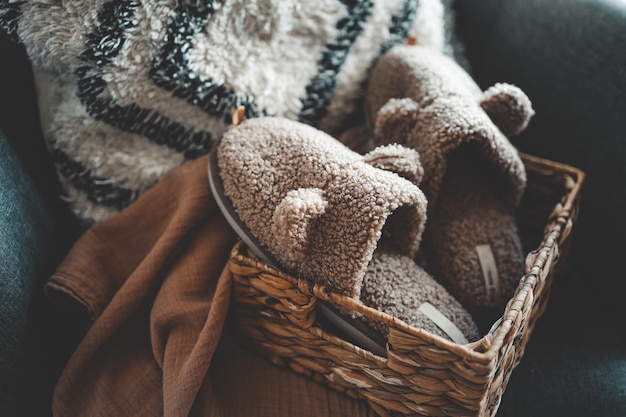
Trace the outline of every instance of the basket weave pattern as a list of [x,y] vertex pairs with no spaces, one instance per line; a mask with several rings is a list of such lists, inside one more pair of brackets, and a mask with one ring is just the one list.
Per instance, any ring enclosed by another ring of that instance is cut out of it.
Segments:
[[[529,230],[531,245],[526,258],[526,270],[513,297],[509,300],[503,314],[480,340],[464,345],[457,344],[405,323],[389,315],[368,307],[353,299],[326,290],[323,286],[296,278],[261,262],[250,253],[242,242],[237,243],[231,252],[229,267],[233,275],[233,308],[239,332],[247,337],[257,349],[278,365],[287,367],[356,398],[365,399],[380,416],[494,416],[512,372],[521,359],[536,322],[545,310],[554,276],[566,257],[576,216],[584,173],[572,167],[521,153],[528,175],[527,198],[523,201],[518,215],[520,230]],[[316,305],[319,299],[358,312],[371,319],[383,322],[389,326],[386,358],[378,356],[338,337],[320,326],[316,320]]]

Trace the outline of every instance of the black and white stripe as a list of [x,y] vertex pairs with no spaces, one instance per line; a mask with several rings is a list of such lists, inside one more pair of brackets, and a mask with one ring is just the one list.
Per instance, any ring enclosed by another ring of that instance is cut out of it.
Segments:
[[220,117],[225,123],[229,124],[233,109],[240,105],[245,106],[247,118],[256,117],[267,115],[266,111],[260,108],[250,96],[236,94],[232,89],[209,78],[204,78],[193,72],[190,68],[186,53],[190,49],[193,36],[202,31],[217,7],[213,2],[191,5],[180,2],[176,8],[176,13],[169,26],[161,47],[161,51],[153,61],[149,75],[155,84],[192,105],[201,109],[210,115]]
[[384,43],[381,49],[381,53],[384,53],[395,45],[402,43],[407,37],[414,23],[415,17],[419,4],[419,0],[406,0],[401,11],[393,16],[391,19],[391,25],[389,29],[390,37],[388,41]]
[[125,31],[135,26],[134,13],[139,4],[136,0],[112,0],[104,5],[98,15],[101,23],[88,37],[85,50],[79,57],[87,64],[76,71],[78,82],[78,95],[89,114],[96,119],[104,122],[122,131],[141,135],[159,144],[164,145],[184,154],[186,158],[193,159],[208,152],[214,139],[211,133],[206,131],[196,131],[168,118],[156,111],[133,104],[121,105],[105,95],[107,86],[102,69],[117,56],[125,41]]
[[337,75],[334,93],[326,110],[326,114],[320,122],[320,127],[331,132],[337,132],[344,128],[347,120],[350,124],[363,123],[363,98],[366,90],[367,78],[371,65],[379,56],[393,46],[405,41],[408,35],[414,33],[416,26],[416,17],[419,0],[388,0],[384,2],[376,2],[361,34],[354,42],[350,52]]
[[348,8],[348,16],[336,22],[340,33],[333,41],[327,44],[319,63],[319,70],[306,88],[307,97],[302,100],[302,106],[297,120],[314,126],[326,114],[326,110],[334,94],[337,76],[353,45],[363,28],[373,6],[373,0],[345,0],[341,2]]
[[96,175],[89,169],[56,146],[56,141],[52,138],[50,141],[51,154],[60,176],[66,179],[77,189],[85,193],[89,200],[98,205],[102,205],[114,208],[120,210],[127,206],[138,198],[139,194],[139,190],[131,190],[114,184],[111,179],[101,177]]
[[[239,105],[245,106],[247,118],[268,115],[285,116],[324,129],[343,125],[347,117],[357,110],[369,66],[378,55],[403,40],[428,18],[424,4],[435,5],[441,0],[341,0],[323,0],[328,8],[321,9],[311,5],[293,7],[281,3],[279,14],[277,0],[258,0],[250,4],[243,0],[175,0],[157,3],[152,0],[99,0],[97,19],[88,18],[82,27],[81,7],[87,12],[93,5],[87,0],[74,0],[71,11],[63,7],[33,2],[19,2],[0,5],[0,28],[43,59],[48,42],[54,47],[62,45],[46,68],[53,71],[64,65],[62,110],[70,114],[55,113],[47,136],[58,136],[49,143],[60,175],[73,202],[86,205],[74,211],[87,217],[97,212],[100,219],[129,205],[167,171],[209,152],[216,136],[229,124],[232,110]],[[255,12],[267,11],[268,27],[281,29],[268,35],[248,22],[257,22]],[[63,61],[69,43],[72,56]],[[48,28],[41,36],[29,32]],[[46,10],[55,12],[49,19]],[[67,33],[81,34],[68,38]]]

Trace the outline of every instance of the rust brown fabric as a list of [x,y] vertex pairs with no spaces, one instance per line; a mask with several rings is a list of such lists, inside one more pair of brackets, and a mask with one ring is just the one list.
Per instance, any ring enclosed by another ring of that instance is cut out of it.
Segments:
[[244,346],[227,323],[231,277],[225,267],[229,252],[237,238],[223,217],[210,193],[207,177],[208,157],[203,157],[172,172],[134,203],[116,216],[89,229],[78,241],[46,285],[46,293],[59,307],[72,311],[77,322],[88,322],[84,336],[71,356],[56,385],[53,406],[54,417],[100,416],[137,417],[214,416],[218,417],[255,416],[374,416],[364,402],[354,400],[306,378],[276,367]]

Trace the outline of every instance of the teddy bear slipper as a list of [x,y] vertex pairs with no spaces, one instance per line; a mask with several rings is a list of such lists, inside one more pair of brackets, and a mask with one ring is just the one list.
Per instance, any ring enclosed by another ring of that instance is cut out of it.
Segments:
[[[282,118],[262,117],[233,123],[213,147],[209,164],[209,178],[212,190],[224,214],[241,238],[262,260],[298,277],[322,284],[330,290],[357,299],[360,295],[367,268],[379,243],[393,253],[412,259],[418,249],[424,228],[427,204],[424,194],[414,183],[400,176],[396,171],[418,183],[421,172],[417,152],[397,145],[382,146],[365,155],[354,152],[334,138],[308,125]],[[362,321],[326,303],[318,303],[318,312],[346,333],[352,341],[378,354],[385,354],[384,341],[371,325],[364,326]]]
[[524,271],[524,256],[514,214],[526,187],[526,172],[522,161],[509,138],[522,132],[534,113],[529,98],[518,87],[503,83],[496,84],[483,92],[467,72],[452,59],[436,51],[417,45],[404,44],[392,48],[376,62],[369,77],[366,96],[366,114],[377,145],[396,143],[418,150],[424,171],[424,178],[420,185],[428,200],[428,222],[425,233],[425,246],[431,270],[463,305],[473,310],[502,306],[512,295]]
[[[399,318],[417,328],[421,328],[459,344],[464,344],[480,339],[480,334],[478,328],[469,312],[436,280],[410,257],[383,250],[376,250],[366,270],[360,296],[362,303]],[[372,321],[360,315],[363,321],[384,335],[388,335],[388,325],[379,321]]]

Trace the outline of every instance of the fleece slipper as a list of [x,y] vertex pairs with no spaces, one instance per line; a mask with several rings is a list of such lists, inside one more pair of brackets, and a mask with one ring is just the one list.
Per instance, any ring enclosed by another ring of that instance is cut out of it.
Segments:
[[[377,309],[397,318],[414,327],[423,329],[459,344],[464,344],[480,339],[480,333],[470,313],[438,282],[412,259],[406,256],[376,250],[365,274],[360,299],[365,305]],[[388,335],[388,326],[382,322],[370,320],[360,315],[362,320],[383,334]]]
[[524,258],[513,213],[520,201],[526,185],[526,175],[523,163],[508,137],[521,133],[534,113],[529,99],[519,88],[508,84],[497,84],[483,92],[469,75],[452,59],[436,51],[417,45],[400,45],[391,49],[377,61],[370,74],[366,100],[367,116],[372,125],[377,145],[396,143],[418,150],[424,171],[424,178],[420,185],[427,197],[429,222],[425,232],[432,250],[431,263],[442,281],[464,305],[472,308],[499,307],[509,299],[524,271]]
[[422,173],[417,152],[398,145],[381,146],[364,155],[354,152],[331,136],[310,126],[283,118],[263,117],[245,120],[230,127],[214,145],[209,166],[209,178],[213,192],[224,213],[244,241],[264,260],[295,276],[323,284],[329,290],[358,299],[366,269],[378,244],[382,242],[398,254],[414,256],[420,245],[426,217],[427,202],[422,191],[409,178],[417,181]]
[[419,160],[415,152],[397,145],[378,148],[365,156],[354,152],[331,136],[310,126],[284,118],[264,117],[245,120],[227,130],[215,146],[220,177],[225,195],[231,202],[237,216],[266,252],[287,272],[323,285],[333,291],[355,298],[359,295],[364,271],[379,241],[383,238],[398,253],[410,256],[416,254],[424,227],[427,204],[423,193],[413,182],[383,168],[417,171]]

